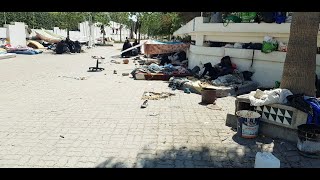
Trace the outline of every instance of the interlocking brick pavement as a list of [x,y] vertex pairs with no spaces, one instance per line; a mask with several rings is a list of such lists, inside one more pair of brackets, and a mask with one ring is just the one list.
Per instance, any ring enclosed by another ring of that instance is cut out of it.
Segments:
[[[256,152],[263,151],[273,152],[281,161],[281,167],[319,167],[320,161],[301,157],[296,151],[295,146],[287,142],[282,143],[278,140],[269,140],[265,138],[258,138],[254,140],[247,140],[237,137],[234,131],[225,126],[226,113],[234,113],[234,97],[219,98],[216,103],[223,110],[211,110],[199,104],[201,96],[194,94],[186,94],[178,90],[174,91],[175,95],[167,99],[150,101],[148,107],[144,109],[140,109],[142,95],[144,91],[172,92],[165,81],[141,81],[120,75],[124,72],[130,72],[135,66],[132,60],[128,65],[110,63],[110,56],[119,51],[121,44],[114,47],[98,47],[81,54],[67,55],[55,55],[48,52],[35,56],[19,55],[13,59],[0,60],[0,167],[144,167],[148,168],[179,167],[253,167]],[[102,55],[107,57],[102,66],[107,69],[102,72],[87,72],[89,66],[95,66],[95,61],[90,57],[94,55]],[[86,77],[86,80],[76,80],[77,77]],[[119,74],[113,74],[113,70],[117,70]]]

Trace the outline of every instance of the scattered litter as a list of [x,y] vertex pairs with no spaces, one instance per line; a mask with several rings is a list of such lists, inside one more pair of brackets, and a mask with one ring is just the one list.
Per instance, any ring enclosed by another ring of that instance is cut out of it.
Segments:
[[174,96],[175,94],[167,92],[155,93],[157,92],[144,92],[142,98],[142,100],[155,100],[164,99],[170,97],[170,96]]
[[129,60],[128,59],[124,59],[123,62],[123,64],[128,64],[129,62]]
[[180,109],[182,107],[178,106],[172,106],[170,107]]
[[208,109],[217,110],[221,110],[222,108],[218,106],[214,103],[215,104],[210,104],[206,106]]
[[161,114],[158,113],[151,113],[153,114],[149,114],[149,116],[157,116]]
[[120,64],[120,62],[113,60],[110,61],[111,63]]
[[167,142],[165,141],[162,143],[165,144]]
[[141,108],[146,108],[148,104],[148,100],[145,100],[141,106]]
[[256,154],[254,168],[280,168],[280,160],[271,153],[269,152],[259,152]]
[[113,74],[117,74],[117,72],[118,71],[114,70]]
[[138,60],[139,65],[145,65],[146,61],[144,60]]
[[182,149],[187,149],[187,147],[185,146],[183,146]]
[[73,77],[63,76],[59,76],[57,77],[69,78],[79,80],[87,80],[87,77]]
[[129,76],[129,73],[122,73],[122,76]]
[[64,136],[60,135],[60,138],[64,138]]
[[228,137],[222,140],[220,141],[224,141],[228,139]]
[[77,77],[74,79],[79,80],[86,80],[88,78],[84,77]]

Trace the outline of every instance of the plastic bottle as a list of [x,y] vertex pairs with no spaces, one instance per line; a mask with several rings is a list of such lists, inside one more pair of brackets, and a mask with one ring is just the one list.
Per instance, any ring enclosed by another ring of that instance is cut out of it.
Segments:
[[258,152],[256,155],[255,159],[255,163],[254,168],[280,168],[280,160],[273,155],[272,153],[266,152]]

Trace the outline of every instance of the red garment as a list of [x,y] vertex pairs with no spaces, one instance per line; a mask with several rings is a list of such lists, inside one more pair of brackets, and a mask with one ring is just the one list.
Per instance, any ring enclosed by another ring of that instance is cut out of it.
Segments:
[[232,62],[232,66],[233,70],[237,69],[237,65],[233,63]]

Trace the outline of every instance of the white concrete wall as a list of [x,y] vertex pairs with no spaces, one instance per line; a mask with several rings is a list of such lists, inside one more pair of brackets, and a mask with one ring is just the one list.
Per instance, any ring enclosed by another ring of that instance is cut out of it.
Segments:
[[[175,31],[173,35],[182,37],[186,34],[192,35],[192,40],[198,40],[197,36],[202,35],[204,40],[207,41],[233,42],[238,42],[247,43],[251,42],[262,43],[264,36],[271,36],[275,38],[280,41],[287,43],[289,39],[291,23],[284,23],[280,24],[274,23],[265,23],[261,22],[260,24],[256,23],[229,23],[226,27],[221,23],[203,23],[203,17],[197,17],[192,20],[182,27]],[[318,47],[320,47],[320,32],[318,35]]]
[[[202,69],[204,64],[210,61],[213,65],[219,63],[222,57],[226,56],[230,56],[233,63],[235,63],[240,71],[250,70],[251,61],[253,53],[253,50],[243,49],[226,48],[212,47],[203,47],[191,45],[188,54],[189,64],[189,68],[191,69],[196,66],[198,66]],[[281,81],[286,52],[277,52],[277,51],[267,54],[263,53],[259,50],[255,50],[252,70],[255,72],[252,79],[257,82],[262,86],[267,87],[273,87],[276,80],[277,81]],[[317,68],[316,66],[318,77],[320,74],[320,56],[318,53],[317,58]]]
[[69,31],[69,36],[71,40],[75,41],[79,41],[84,40],[84,37],[82,36],[80,31]]
[[58,35],[65,37],[67,37],[67,30],[65,29],[61,29],[58,27],[54,27],[54,29],[52,30],[47,30]]
[[[18,35],[12,36],[14,41],[20,44],[25,44],[24,42],[17,42],[18,41],[15,39],[20,39],[19,41],[22,39],[29,38],[35,36],[37,34],[33,31],[38,29],[32,29],[32,33],[28,34],[25,27],[23,27],[23,33],[22,30],[22,26],[24,26],[24,23],[16,23],[14,22],[9,25],[9,24],[2,28],[0,28],[0,38],[10,38],[9,35],[8,27],[12,28],[14,26],[20,28],[21,33],[18,33],[15,27],[14,29],[16,30],[11,30],[11,35],[12,35],[17,33],[21,35]],[[80,31],[69,31],[70,38],[73,40],[85,41],[89,41],[90,30],[88,21],[84,21],[86,22],[79,23],[79,27]],[[118,34],[112,34],[112,27],[117,28],[121,27],[119,23],[113,22],[111,20],[111,26],[107,26],[105,27],[106,35],[105,37],[111,37],[117,41],[120,41],[120,31],[118,31]],[[96,26],[92,26],[91,28],[92,32],[92,40],[94,39],[95,43],[98,43],[97,39],[103,37],[102,33],[100,33],[100,27]],[[66,37],[67,37],[67,30],[65,29],[61,29],[58,27],[54,27],[53,30],[47,30],[49,31],[56,34]],[[130,37],[130,29],[124,27],[121,33],[121,37],[122,41],[124,41],[126,37]],[[146,35],[142,34],[141,33],[141,38],[146,37]],[[133,37],[136,37],[135,33]],[[20,37],[24,36],[24,38]]]
[[0,28],[0,38],[7,38],[7,28]]
[[7,29],[6,33],[9,40],[10,45],[14,47],[17,46],[26,46],[26,37],[27,37],[25,28],[25,24],[21,22],[13,22],[13,23],[5,25],[5,26]]

